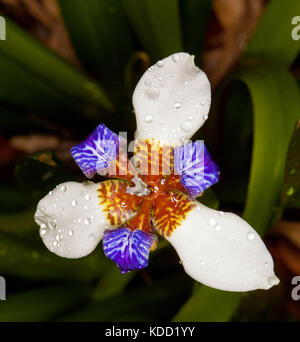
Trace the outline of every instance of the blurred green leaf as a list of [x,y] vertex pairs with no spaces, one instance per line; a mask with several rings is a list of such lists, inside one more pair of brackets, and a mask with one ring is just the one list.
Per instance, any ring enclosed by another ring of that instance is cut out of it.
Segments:
[[[9,275],[33,279],[71,279],[83,281],[89,281],[99,276],[104,269],[102,264],[100,255],[98,250],[87,257],[75,260],[63,258],[57,256],[46,249],[42,244],[40,239],[36,242],[31,239],[26,240],[11,236],[2,232],[0,234],[0,274],[4,276]],[[38,228],[36,225],[36,236],[38,240]],[[20,224],[19,229],[22,229]]]
[[279,208],[278,218],[280,218],[284,209],[287,205],[296,195],[299,191],[300,187],[300,119],[296,124],[296,126],[291,138],[288,149],[285,166],[285,171],[284,184],[282,192],[281,197]]
[[30,202],[27,196],[21,191],[19,187],[14,184],[11,184],[4,181],[0,183],[0,214],[5,213],[14,212],[19,210],[23,210],[29,206]]
[[[110,297],[120,294],[131,280],[136,274],[136,272],[129,272],[125,274],[121,273],[119,268],[115,265],[110,262],[106,272],[102,276],[94,290],[92,296],[94,300],[103,300]],[[103,263],[108,263],[108,259],[106,257]]]
[[70,120],[70,114],[73,114],[72,120],[75,119],[74,114],[91,116],[95,118],[103,115],[103,110],[111,110],[113,106],[102,88],[82,73],[45,48],[24,31],[16,26],[12,21],[6,19],[7,39],[0,44],[0,61],[1,65],[0,82],[1,87],[0,92],[0,101],[4,103],[13,105],[28,110],[33,110],[41,114],[46,114],[58,118],[63,114],[65,115],[60,119],[67,118]]
[[289,201],[288,206],[290,208],[296,208],[300,209],[300,192],[298,191],[294,197],[295,198],[293,198]]
[[157,59],[163,58],[173,53],[182,51],[182,42],[178,4],[177,0],[166,0],[162,1],[144,0],[122,0],[125,11],[133,28],[146,52],[150,54],[152,58]]
[[192,54],[198,55],[201,53],[207,28],[208,19],[211,12],[212,4],[212,0],[179,0],[180,10],[181,15],[183,36],[184,46],[184,50]]
[[210,189],[205,190],[202,196],[197,198],[198,201],[203,204],[213,209],[217,209],[219,205],[219,201],[217,197],[213,191],[209,188]]
[[280,66],[268,64],[268,65],[250,67],[242,69],[235,77],[243,81],[248,86],[252,100],[254,116],[254,135],[251,170],[244,216],[245,220],[251,224],[262,235],[269,226],[273,217],[276,212],[279,199],[283,184],[285,158],[290,137],[295,122],[299,117],[300,99],[299,90],[295,81],[291,74]]
[[238,307],[242,295],[240,293],[228,292],[213,289],[195,282],[193,294],[172,320],[178,322],[182,321],[199,322],[221,322],[228,321]]
[[129,60],[134,51],[134,47],[130,32],[122,6],[119,0],[90,0],[86,1],[76,0],[59,0],[60,7],[67,27],[76,50],[81,60],[87,69],[101,77],[105,77],[106,79],[111,81],[114,77],[121,79],[126,64]]
[[68,284],[70,285],[54,285],[10,295],[8,293],[6,301],[1,302],[0,319],[1,322],[36,322],[47,321],[51,319],[56,315],[61,314],[75,307],[85,299],[90,289],[90,287],[86,285]]
[[252,57],[255,58],[260,58],[277,62],[284,66],[288,66],[293,62],[300,50],[300,40],[293,40],[291,34],[294,27],[292,24],[292,18],[300,13],[300,0],[271,0],[263,14],[258,26],[249,43],[244,58]]
[[176,276],[155,283],[149,286],[142,286],[113,297],[98,302],[87,306],[80,310],[62,318],[63,321],[95,321],[99,322],[104,321],[128,321],[133,314],[133,321],[144,321],[164,319],[168,319],[173,309],[180,305],[180,299],[185,298],[188,291],[189,279]]
[[37,234],[37,226],[33,220],[35,209],[36,208],[22,211],[17,211],[9,213],[0,213],[0,231],[2,232],[11,234],[20,237],[32,236],[33,234]]
[[18,161],[15,167],[15,176],[18,184],[21,190],[30,197],[35,200],[40,199],[56,186],[60,183],[72,180],[73,176],[66,170],[55,156],[49,151],[41,152],[34,155],[24,157]]

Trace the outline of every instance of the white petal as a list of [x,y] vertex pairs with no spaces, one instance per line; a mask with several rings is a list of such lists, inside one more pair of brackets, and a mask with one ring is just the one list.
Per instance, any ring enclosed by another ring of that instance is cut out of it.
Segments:
[[187,273],[196,280],[208,286],[222,290],[233,291],[248,291],[258,289],[267,289],[279,283],[278,278],[274,275],[272,258],[260,237],[248,223],[235,214],[221,212],[208,208],[198,202],[196,208],[191,211],[184,222],[167,238],[172,244],[178,253],[184,268]]
[[70,258],[79,258],[90,254],[95,248],[101,239],[105,229],[112,229],[112,227],[106,219],[106,215],[101,209],[97,191],[99,184],[90,182],[86,183],[67,182],[60,185],[52,191],[39,202],[35,216],[35,220],[40,226],[40,234],[46,247],[59,256]]
[[137,85],[133,95],[133,104],[135,111],[137,123],[136,139],[155,139],[173,146],[182,145],[183,140],[188,140],[203,124],[206,119],[210,108],[211,96],[210,84],[205,73],[195,66],[194,61],[194,57],[186,53],[177,53],[166,58],[160,61],[146,71]]

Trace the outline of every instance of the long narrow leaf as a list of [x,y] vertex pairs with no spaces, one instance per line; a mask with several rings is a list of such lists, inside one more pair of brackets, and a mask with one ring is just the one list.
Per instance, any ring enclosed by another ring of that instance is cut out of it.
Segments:
[[300,50],[300,40],[293,40],[292,35],[292,31],[295,26],[292,25],[292,18],[300,14],[300,0],[271,0],[268,5],[261,19],[255,32],[250,41],[244,57],[246,58],[250,57],[266,59],[280,63],[283,65],[288,66],[293,62]]
[[144,0],[122,0],[123,6],[134,29],[142,45],[149,54],[155,59],[159,59],[167,56],[171,54],[182,50],[182,41],[180,24],[178,3],[177,0],[166,0],[162,1]]
[[89,78],[79,71],[48,50],[9,20],[7,20],[7,39],[0,44],[0,60],[1,66],[0,83],[1,87],[0,94],[0,101],[30,110],[36,110],[42,114],[50,106],[48,112],[55,111],[69,115],[68,111],[75,113],[99,115],[103,109],[108,110],[112,110],[112,105],[103,89]]
[[108,81],[115,77],[120,78],[122,74],[125,66],[134,50],[134,46],[131,35],[122,6],[119,0],[90,0],[86,1],[76,0],[59,0],[60,7],[67,27],[76,50],[81,60],[87,69],[101,77],[105,77]]

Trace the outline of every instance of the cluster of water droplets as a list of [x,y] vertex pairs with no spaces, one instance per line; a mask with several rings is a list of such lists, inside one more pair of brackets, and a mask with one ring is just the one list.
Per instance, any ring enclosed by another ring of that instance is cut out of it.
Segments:
[[[45,238],[47,233],[51,232],[55,232],[51,250],[60,247],[64,239],[64,236],[73,237],[75,233],[73,229],[69,229],[65,227],[59,227],[56,218],[53,218],[53,215],[49,216],[47,215],[45,207],[41,206],[39,211],[37,212],[36,217],[37,220],[40,224],[40,237]],[[72,219],[74,224],[79,224],[84,223],[85,226],[89,226],[92,222],[95,217],[94,213],[86,216]],[[87,193],[83,195],[83,203],[82,203],[84,211],[88,211],[89,207],[88,204],[91,199],[91,195]],[[77,199],[72,199],[70,205],[71,203],[71,208],[78,209],[79,204]],[[67,186],[63,184],[56,187],[58,191],[65,192],[67,191]],[[96,235],[92,233],[88,236],[89,240],[94,241],[97,239]],[[65,209],[61,206],[59,210],[62,215],[66,215]],[[60,200],[56,197],[54,206],[56,208]],[[48,196],[54,196],[55,192],[51,191],[48,194]],[[76,216],[76,212],[71,212],[67,214],[69,215]],[[108,228],[108,226],[105,227]]]
[[[221,224],[218,223],[216,218],[212,217],[208,219],[208,226],[212,228],[217,232],[219,232],[223,229]],[[253,241],[257,238],[255,233],[252,231],[248,231],[244,237],[241,237],[235,238],[235,242],[240,242],[242,238],[246,239],[249,241]],[[267,279],[268,284],[271,286],[278,284],[278,280],[276,276],[272,276]],[[208,265],[208,261],[200,260],[200,266],[204,266]],[[220,263],[218,259],[214,259],[212,264],[216,265]],[[219,216],[222,217],[226,215],[223,211],[219,211]],[[270,265],[267,261],[263,263],[265,267],[269,267]],[[251,272],[256,273],[257,269],[253,267]],[[197,209],[199,212],[201,209],[199,206]]]
[[[158,119],[151,113],[146,113],[144,119],[146,123],[152,126],[152,124],[156,125],[156,129],[159,129],[163,131],[170,130],[170,133],[175,134],[176,132],[191,133],[195,125],[194,121],[196,120],[199,115],[202,117],[200,123],[203,124],[208,117],[207,114],[203,115],[204,112],[207,112],[207,108],[211,103],[202,100],[198,95],[197,99],[192,98],[190,99],[184,97],[189,97],[191,80],[185,80],[182,88],[177,95],[177,99],[173,102],[172,108],[175,112],[184,107],[185,102],[187,101],[194,105],[192,109],[188,105],[189,111],[185,119],[181,122],[177,128],[165,127],[163,120],[158,123]],[[149,68],[148,72],[152,74],[145,78],[144,84],[146,97],[152,102],[158,101],[161,93],[160,87],[161,88],[165,86],[165,81],[160,74],[159,70],[164,67],[165,63],[164,61],[158,61],[155,65]],[[182,61],[183,57],[179,54],[174,54],[171,58],[172,62],[175,63]],[[144,131],[148,132],[150,127],[144,126]],[[168,78],[174,78],[174,75],[170,74],[169,73]]]

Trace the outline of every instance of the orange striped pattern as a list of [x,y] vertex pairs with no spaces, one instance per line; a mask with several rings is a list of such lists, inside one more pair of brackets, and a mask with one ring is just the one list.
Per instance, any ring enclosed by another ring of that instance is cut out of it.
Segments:
[[135,155],[134,157],[135,163],[139,170],[141,175],[145,175],[149,177],[154,176],[165,176],[169,175],[173,173],[174,166],[173,153],[173,148],[169,146],[165,145],[161,145],[159,141],[153,140],[145,140],[141,141],[136,141],[135,150]]
[[137,196],[126,193],[126,190],[130,183],[125,181],[119,180],[109,180],[101,183],[98,190],[99,194],[100,203],[104,208],[103,210],[106,214],[108,220],[112,226],[120,226],[126,223],[131,217],[135,215],[142,201],[142,198]]
[[170,236],[175,229],[179,226],[186,217],[186,216],[196,205],[192,202],[191,202],[187,196],[181,193],[176,192],[172,192],[168,194],[162,193],[154,199],[154,203],[153,220],[155,228],[163,237]]

